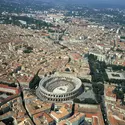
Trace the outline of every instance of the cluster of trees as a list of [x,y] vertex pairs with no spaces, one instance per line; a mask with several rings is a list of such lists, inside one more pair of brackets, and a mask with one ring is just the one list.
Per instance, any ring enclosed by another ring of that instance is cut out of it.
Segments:
[[118,71],[123,70],[124,72],[125,68],[124,66],[116,65],[106,65],[105,62],[101,62],[97,60],[96,56],[92,55],[90,55],[88,56],[91,72],[92,78],[92,82],[95,82],[92,85],[94,93],[95,93],[96,98],[99,104],[100,103],[102,102],[102,96],[104,93],[104,85],[102,84],[98,84],[98,82],[100,82],[104,83],[104,81],[111,83],[113,83],[121,85],[123,87],[118,88],[117,86],[116,89],[112,92],[116,94],[117,98],[117,99],[121,99],[124,105],[125,101],[124,103],[125,86],[125,80],[115,79],[108,79],[108,78],[107,74],[105,70],[107,67],[111,67],[113,71]]
[[96,94],[103,95],[104,93],[104,85],[101,83],[93,83],[92,85],[94,93]]
[[105,63],[106,62],[101,62],[97,60],[97,57],[91,54],[88,56],[88,58],[91,72],[90,74],[92,75],[92,81],[95,82],[101,82],[108,81],[108,77],[105,71],[105,70],[107,67]]
[[75,98],[73,101],[76,103],[90,104],[97,104],[102,102],[102,95],[104,95],[104,85],[101,83],[92,83],[93,91],[95,94],[96,100],[95,100],[91,98],[87,98],[81,101],[79,98]]
[[104,85],[101,83],[94,83],[92,84],[93,90],[93,91],[95,94],[96,98],[99,104],[100,103],[102,102],[102,95],[104,95]]
[[109,79],[105,70],[107,67],[110,67],[114,70],[112,71],[116,71],[125,70],[125,67],[120,65],[106,65],[105,62],[101,62],[97,60],[97,57],[91,54],[88,56],[90,68],[92,77],[92,81],[95,82],[104,82],[105,81],[110,83],[123,84],[125,83],[125,80],[120,79],[122,80],[116,79]]
[[32,51],[27,49],[22,52],[26,53],[31,53]]
[[82,101],[79,100],[81,99],[76,98],[72,101],[75,103],[90,104],[97,104],[97,102],[91,98],[87,98]]
[[86,104],[97,104],[97,103],[94,99],[90,98],[86,98],[86,99],[81,102],[81,103]]
[[[116,10],[111,10],[113,11],[106,9],[101,9],[97,11],[96,11],[92,8],[83,7],[83,6],[79,8],[76,6],[68,6],[67,8],[67,6],[65,7],[69,10],[66,14],[66,16],[75,16],[73,17],[77,16],[81,17],[83,16],[90,19],[89,20],[89,21],[94,22],[106,24],[106,23],[108,24],[112,24],[116,23],[114,24],[119,24],[124,26],[125,22],[125,18],[122,13],[120,13]],[[115,16],[112,18],[111,18],[107,16],[105,16],[105,19],[103,15],[108,15],[106,14],[111,15]],[[81,13],[85,11],[87,13]],[[74,13],[71,12],[74,11]]]
[[14,120],[13,117],[9,117],[9,116],[5,118],[3,118],[5,119],[1,121],[6,125],[13,125]]
[[102,95],[104,95],[104,84],[103,86],[104,81],[108,81],[108,77],[105,70],[107,67],[105,63],[106,62],[101,62],[97,60],[97,57],[91,54],[88,56],[88,58],[90,67],[92,78],[92,83],[93,81],[92,85],[93,91],[95,94],[96,99],[98,103],[101,103],[102,101]]
[[38,75],[40,70],[41,70],[40,68],[34,76],[32,80],[30,81],[29,86],[30,89],[35,89],[39,84],[40,80],[41,80],[39,76]]
[[124,70],[125,72],[125,66],[117,65],[107,65],[107,67],[112,67],[112,70],[115,71]]
[[31,53],[33,50],[33,48],[28,46],[29,47],[24,48],[26,49],[22,51],[25,53]]
[[16,87],[18,86],[14,83],[10,83],[12,84],[8,84],[8,86],[12,87]]
[[[125,80],[123,79],[108,79],[107,82],[112,83],[118,84],[124,86],[125,86]],[[125,71],[125,66],[117,65],[107,65],[107,67],[111,67],[113,71]]]
[[124,80],[120,79],[109,79],[108,81],[109,83],[113,83],[125,86],[125,80],[123,79]]
[[121,87],[116,87],[113,91],[114,94],[116,94],[116,98],[119,99],[124,99],[125,90],[125,86]]
[[78,78],[84,83],[91,83],[91,81],[87,79],[82,78]]
[[[3,17],[2,17],[4,21],[2,22],[5,24],[10,24],[22,27],[22,28],[26,28],[30,27],[31,29],[35,29],[39,30],[46,27],[47,28],[54,26],[50,23],[47,23],[47,22],[35,19],[30,17],[22,16],[5,16]],[[22,24],[19,20],[25,21],[26,23],[27,24]]]
[[0,12],[4,12],[4,11],[12,13],[29,13],[29,10],[31,10],[31,7],[33,11],[37,11],[39,10],[44,11],[49,9],[55,6],[51,3],[51,5],[49,2],[36,0],[35,1],[33,0],[21,0],[23,1],[17,0],[15,1],[11,0],[7,1],[5,0],[1,0],[0,3],[1,1],[0,8]]
[[117,48],[116,51],[119,52],[124,52],[124,50]]
[[123,105],[125,105],[124,97],[125,91],[125,86],[117,86],[113,91],[114,94],[116,94],[116,98],[119,99],[121,99]]

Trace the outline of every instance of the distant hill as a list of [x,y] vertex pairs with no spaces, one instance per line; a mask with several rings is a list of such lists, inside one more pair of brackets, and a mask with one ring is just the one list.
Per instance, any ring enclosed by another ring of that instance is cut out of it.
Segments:
[[49,0],[44,1],[46,0],[0,0],[0,12],[6,11],[11,12],[16,12],[16,13],[20,12],[24,12],[28,11],[28,8],[32,8],[32,10],[46,10],[53,7],[53,4],[52,3],[50,4]]
[[125,8],[125,0],[0,0],[0,12],[4,10],[14,11],[12,10],[16,8],[17,8],[17,12],[18,11],[22,8],[24,11],[27,8],[32,8],[34,10],[44,10],[48,9],[52,7],[61,6],[63,8],[67,7],[65,6],[76,5],[82,5],[82,6],[84,5],[89,7],[106,8]]

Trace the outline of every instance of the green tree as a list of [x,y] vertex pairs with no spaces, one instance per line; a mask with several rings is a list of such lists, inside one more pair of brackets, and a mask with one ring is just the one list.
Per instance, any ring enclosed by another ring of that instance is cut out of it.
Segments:
[[104,85],[100,83],[93,83],[92,85],[94,93],[97,94],[103,95],[104,93]]
[[30,81],[29,86],[30,89],[35,89],[37,85],[38,87],[40,81],[41,80],[39,76],[38,75],[40,70],[41,70],[40,68],[34,76],[32,80]]
[[87,104],[97,104],[96,101],[90,98],[86,98],[83,102],[82,100],[82,103]]
[[80,99],[76,98],[72,101],[75,103],[80,103],[81,102]]

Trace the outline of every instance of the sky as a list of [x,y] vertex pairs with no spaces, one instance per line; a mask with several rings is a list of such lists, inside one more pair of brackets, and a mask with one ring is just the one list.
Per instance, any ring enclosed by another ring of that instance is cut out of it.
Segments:
[[[97,7],[104,8],[102,7],[106,8],[105,7],[111,8],[110,7],[118,8],[116,7],[120,8],[125,9],[125,0],[33,0],[31,1],[47,1],[45,2],[49,1],[47,2],[53,2],[58,4],[59,3],[66,5],[69,5],[71,3],[72,4],[73,3],[77,4],[75,3],[80,4],[82,4],[80,5],[84,4],[88,6],[89,8],[89,6],[92,7]],[[23,0],[17,0],[18,1],[24,1]],[[11,0],[12,1],[16,1],[16,0]],[[10,0],[6,0],[6,1],[10,1]],[[26,1],[28,0],[24,0],[25,1]],[[29,0],[30,2],[31,0]]]
[[88,3],[86,2],[91,3],[125,3],[125,0],[68,0],[71,1],[79,1],[77,2]]
[[101,6],[105,5],[109,5],[109,6],[113,5],[117,6],[121,5],[121,6],[125,7],[125,0],[53,0],[56,1],[66,1],[72,3],[81,3],[86,4],[90,5],[88,4],[93,5],[91,4],[98,5],[103,5]]

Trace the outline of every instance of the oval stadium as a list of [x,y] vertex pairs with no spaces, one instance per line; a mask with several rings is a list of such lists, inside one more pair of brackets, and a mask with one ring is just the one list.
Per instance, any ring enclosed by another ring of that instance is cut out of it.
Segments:
[[36,90],[36,94],[38,97],[40,99],[44,101],[59,102],[67,101],[72,100],[79,95],[84,91],[83,89],[83,85],[80,79],[77,78],[72,76],[63,74],[64,75],[58,75],[54,76],[56,75],[46,77],[41,80],[37,89]]

